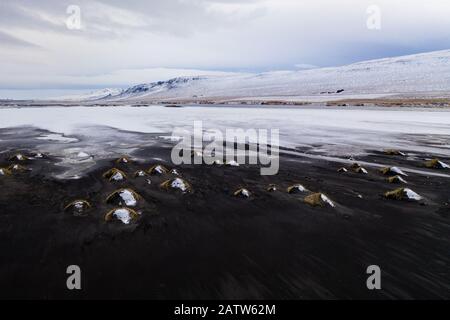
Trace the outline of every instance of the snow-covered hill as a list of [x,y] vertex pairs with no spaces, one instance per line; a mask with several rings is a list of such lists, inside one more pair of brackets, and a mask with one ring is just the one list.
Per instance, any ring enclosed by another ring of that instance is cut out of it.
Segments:
[[86,94],[78,95],[69,95],[56,98],[54,99],[56,100],[73,101],[93,101],[97,100],[106,99],[120,95],[123,91],[122,89],[114,88],[106,88],[104,89],[98,90],[90,92]]
[[437,92],[450,92],[450,50],[434,52],[360,62],[344,66],[295,71],[281,71],[256,74],[237,74],[218,76],[183,77],[135,86],[125,90],[115,95],[110,95],[102,99],[112,101],[117,100],[146,101],[168,99],[219,99],[312,96],[324,96],[339,93],[347,95],[386,94],[399,94],[404,93],[415,94]]

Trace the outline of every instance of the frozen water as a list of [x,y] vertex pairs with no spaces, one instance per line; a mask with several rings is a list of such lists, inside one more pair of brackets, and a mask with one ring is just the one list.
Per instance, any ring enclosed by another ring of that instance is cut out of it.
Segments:
[[[176,109],[154,106],[146,108],[118,107],[80,107],[0,109],[0,128],[24,126],[32,126],[68,136],[81,135],[88,139],[97,139],[104,134],[112,134],[109,130],[104,131],[98,127],[107,127],[125,131],[148,133],[170,133],[176,127],[192,130],[194,121],[203,121],[204,130],[215,128],[223,131],[227,128],[242,128],[269,129],[276,128],[280,130],[280,142],[282,146],[293,147],[315,145],[315,150],[330,155],[358,154],[367,149],[401,148],[419,152],[427,152],[444,155],[450,155],[449,137],[450,133],[450,110],[445,109],[389,108],[358,108],[350,109],[317,107],[301,108],[286,108],[222,107],[221,106],[203,107],[194,106]],[[418,137],[427,139],[425,145]]]
[[[339,157],[347,159],[349,155],[362,155],[371,150],[398,149],[446,157],[450,156],[450,109],[410,108],[373,108],[287,107],[221,106],[190,106],[174,109],[157,106],[145,108],[123,107],[68,107],[0,109],[0,128],[32,127],[51,132],[56,136],[72,139],[74,141],[46,141],[39,145],[39,151],[61,157],[63,165],[84,164],[85,168],[92,166],[98,159],[131,153],[138,148],[158,143],[157,136],[170,134],[174,128],[182,128],[193,131],[194,121],[202,121],[204,130],[218,129],[225,133],[225,129],[280,129],[280,143],[282,147],[307,150],[308,156],[317,155],[331,157]],[[85,159],[76,157],[81,151],[92,156]],[[77,175],[80,171],[71,171],[68,175]]]

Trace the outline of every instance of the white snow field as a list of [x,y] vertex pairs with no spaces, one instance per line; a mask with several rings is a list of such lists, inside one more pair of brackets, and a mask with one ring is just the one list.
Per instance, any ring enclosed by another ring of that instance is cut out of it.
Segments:
[[[450,50],[444,50],[426,53],[361,62],[344,66],[295,71],[280,71],[257,74],[237,74],[210,76],[180,77],[169,80],[137,85],[123,90],[106,90],[95,93],[88,97],[78,97],[82,100],[95,98],[106,101],[147,101],[167,99],[243,99],[247,98],[286,99],[305,98],[314,100],[345,96],[362,97],[377,97],[396,94],[408,94],[412,96],[420,96],[424,94],[448,94],[450,89]],[[335,92],[344,89],[339,94]]]

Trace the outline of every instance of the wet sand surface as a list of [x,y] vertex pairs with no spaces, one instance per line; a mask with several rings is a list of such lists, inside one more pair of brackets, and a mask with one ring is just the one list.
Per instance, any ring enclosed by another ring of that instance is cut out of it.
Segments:
[[[383,193],[403,186],[389,183],[377,168],[366,167],[368,174],[359,174],[350,170],[344,173],[337,172],[342,163],[282,153],[279,174],[275,176],[261,176],[259,166],[243,165],[239,167],[196,165],[173,166],[170,161],[170,143],[159,142],[147,147],[134,147],[130,155],[132,162],[116,164],[114,157],[96,161],[80,179],[58,179],[54,176],[64,171],[59,158],[49,154],[45,157],[19,162],[30,170],[0,177],[0,298],[69,299],[73,298],[228,299],[333,299],[450,298],[450,178],[421,174],[409,174],[405,179],[408,187],[424,197],[422,201],[385,200]],[[118,221],[105,222],[105,214],[116,206],[106,203],[106,198],[113,190],[130,187],[142,197],[135,208],[141,215],[127,226]],[[449,170],[423,169],[423,159],[434,156],[426,154],[391,156],[376,151],[355,160],[394,165],[436,173],[450,174]],[[177,170],[181,177],[190,183],[193,190],[189,193],[165,190],[159,186],[164,180],[177,177],[172,173],[135,178],[134,171],[147,169],[158,163]],[[20,142],[3,130],[1,144],[4,151],[0,156],[0,168],[15,163],[8,158],[19,152],[29,156],[39,147],[23,133]],[[337,207],[313,207],[303,202],[304,194],[289,194],[285,190],[294,183],[300,183],[312,192],[324,192]],[[70,265],[79,265],[82,271],[82,291],[71,291],[66,288],[66,268]],[[366,267],[377,264],[382,269],[382,290],[371,291],[366,288]],[[75,199],[87,199],[93,206],[82,216],[77,216],[63,208]],[[127,174],[126,181],[110,182],[101,175],[114,166]],[[243,186],[252,193],[249,199],[235,198],[233,192]],[[272,192],[266,191],[268,184],[276,184],[279,190]],[[448,164],[449,158],[440,158]]]

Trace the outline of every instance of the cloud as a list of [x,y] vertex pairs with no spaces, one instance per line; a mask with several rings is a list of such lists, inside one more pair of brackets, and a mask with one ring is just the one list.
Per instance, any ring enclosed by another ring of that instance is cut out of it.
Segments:
[[[396,0],[317,0],[313,1],[283,0],[89,0],[6,0],[0,2],[0,66],[3,78],[0,87],[38,87],[43,85],[61,87],[97,87],[151,81],[155,74],[149,70],[187,70],[260,71],[283,69],[296,69],[295,65],[333,66],[368,59],[450,48],[450,8],[446,1]],[[381,10],[381,29],[374,31],[367,28],[367,8],[375,2]],[[81,30],[69,30],[66,26],[68,5],[78,5],[81,10]],[[122,70],[142,70],[126,73]]]
[[81,89],[111,87],[126,88],[133,85],[150,82],[155,82],[161,80],[168,80],[176,77],[185,76],[207,76],[212,76],[232,74],[227,72],[192,69],[151,68],[144,69],[127,69],[117,70],[107,73],[87,75],[49,75],[45,77],[38,75],[9,74],[4,77],[0,78],[0,88],[9,89],[19,88],[26,89],[31,89],[36,88],[36,83],[39,82],[39,89],[63,88],[68,89],[72,88]]
[[297,69],[302,70],[314,69],[319,67],[318,66],[310,64],[302,63],[300,64],[296,64],[293,66]]
[[0,31],[0,43],[4,46],[10,46],[22,48],[26,47],[30,48],[37,47],[35,44],[28,42],[8,34],[4,32]]

